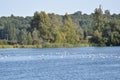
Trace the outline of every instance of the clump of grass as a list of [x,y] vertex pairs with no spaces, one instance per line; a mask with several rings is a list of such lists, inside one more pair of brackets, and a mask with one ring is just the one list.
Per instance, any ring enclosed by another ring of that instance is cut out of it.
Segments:
[[9,45],[0,45],[0,48],[13,48],[13,46]]
[[80,43],[82,44],[78,43],[80,44],[76,44],[62,43],[41,43],[43,44],[33,45],[18,45],[20,44],[12,45],[0,45],[0,48],[64,48],[65,47],[66,48],[77,47],[81,47],[92,46],[90,44],[86,43]]
[[73,47],[73,45],[72,44],[64,43],[46,43],[42,45],[42,48],[56,48],[69,47]]

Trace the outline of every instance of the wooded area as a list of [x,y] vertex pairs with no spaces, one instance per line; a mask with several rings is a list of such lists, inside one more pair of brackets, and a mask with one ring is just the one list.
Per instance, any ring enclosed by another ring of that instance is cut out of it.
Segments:
[[42,47],[45,47],[45,44],[60,44],[58,45],[63,44],[62,46],[68,44],[73,45],[86,44],[94,46],[120,46],[120,14],[110,14],[110,12],[109,10],[105,10],[105,12],[102,11],[101,7],[95,9],[94,13],[88,14],[82,14],[82,12],[80,11],[73,13],[75,14],[70,14],[60,15],[52,13],[47,13],[43,11],[41,12],[36,12],[35,11],[34,16],[29,16],[25,17],[15,16],[12,14],[11,16],[7,17],[4,16],[0,17],[0,45],[13,45],[17,44],[22,45],[42,45]]

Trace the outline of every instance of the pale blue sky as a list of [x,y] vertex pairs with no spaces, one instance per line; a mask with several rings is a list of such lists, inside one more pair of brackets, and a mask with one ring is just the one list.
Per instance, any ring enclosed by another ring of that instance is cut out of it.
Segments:
[[11,16],[9,15],[14,14],[16,16],[33,16],[33,15],[35,11],[44,11],[48,13],[64,14],[67,12],[68,13],[73,13],[77,11],[82,11],[82,13],[87,13],[89,14],[95,11],[93,10],[98,7],[100,3],[102,6],[103,10],[107,10],[106,9],[110,10],[111,13],[118,13],[116,14],[120,13],[120,0],[0,0],[0,16]]

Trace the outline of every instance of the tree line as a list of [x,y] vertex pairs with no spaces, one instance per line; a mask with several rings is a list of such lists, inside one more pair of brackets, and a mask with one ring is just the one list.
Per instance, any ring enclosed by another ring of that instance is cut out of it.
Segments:
[[41,12],[37,12],[37,10],[34,14],[34,16],[29,16],[25,17],[15,16],[12,14],[11,16],[7,17],[4,16],[0,17],[0,45],[12,45],[16,44],[25,45],[38,45],[42,44],[43,45],[47,43],[51,43],[68,44],[76,45],[79,44],[90,44],[94,46],[120,46],[120,14],[110,14],[110,12],[109,10],[105,10],[105,12],[102,11],[101,7],[95,9],[94,13],[89,14],[82,14],[82,12],[80,11],[73,13],[75,14],[70,14],[60,15],[52,13],[47,13],[43,11]]

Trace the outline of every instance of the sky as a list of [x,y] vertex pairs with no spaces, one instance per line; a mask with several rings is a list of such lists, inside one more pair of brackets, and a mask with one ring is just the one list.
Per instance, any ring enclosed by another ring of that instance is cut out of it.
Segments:
[[72,14],[73,13],[78,11],[82,11],[82,13],[86,13],[88,14],[93,13],[95,8],[98,8],[100,4],[102,5],[102,9],[105,10],[110,10],[111,14],[115,13],[118,14],[120,13],[120,0],[0,0],[0,16],[10,16],[12,14],[16,16],[33,16],[34,12],[37,11],[45,11],[47,13],[53,13],[63,15],[66,13]]

